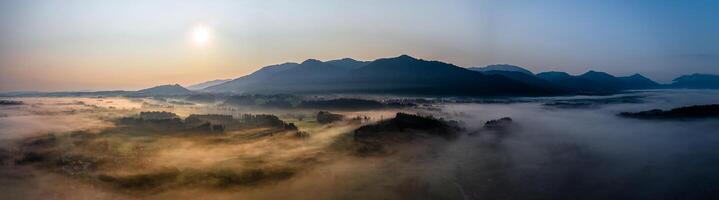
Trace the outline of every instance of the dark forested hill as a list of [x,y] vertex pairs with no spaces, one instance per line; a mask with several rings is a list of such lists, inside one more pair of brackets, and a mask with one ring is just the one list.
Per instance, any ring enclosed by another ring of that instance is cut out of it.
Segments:
[[565,93],[561,90],[555,90],[550,87],[535,85],[496,74],[485,74],[442,62],[417,59],[406,55],[397,57],[380,59],[370,62],[364,62],[347,59],[323,62],[311,59],[299,64],[284,64],[287,66],[274,66],[266,67],[252,74],[216,86],[208,87],[206,91],[218,92],[281,93],[279,92],[302,93],[344,92],[351,93],[386,93],[409,94],[448,95],[552,95]]
[[[663,86],[639,74],[623,77],[617,77],[604,72],[591,71],[575,76],[562,72],[545,72],[534,75],[531,71],[512,65],[490,65],[486,67],[470,68],[463,68],[448,63],[418,59],[407,55],[396,57],[379,59],[369,62],[347,58],[323,62],[312,58],[301,63],[288,63],[264,67],[256,72],[225,83],[205,88],[209,92],[270,93],[369,93],[392,94],[448,95],[471,96],[522,96],[580,94],[606,94],[635,89],[655,89]],[[686,83],[690,78],[684,78],[682,83]]]
[[484,72],[497,72],[499,71],[504,72],[508,71],[512,72],[516,72],[523,73],[529,75],[534,75],[532,72],[522,67],[517,66],[513,65],[503,64],[497,64],[493,65],[489,65],[485,67],[472,67],[466,68],[473,71]]
[[167,85],[162,85],[149,88],[137,91],[130,94],[130,96],[156,96],[177,95],[187,95],[192,93],[193,92],[177,84],[169,84]]
[[681,76],[673,80],[674,81],[671,85],[671,87],[677,88],[700,89],[719,89],[719,75],[705,74],[700,74],[696,73],[694,74]]
[[582,94],[587,93],[591,94],[612,93],[618,92],[623,90],[642,89],[653,89],[660,88],[661,85],[639,74],[635,74],[631,76],[621,77],[616,77],[604,72],[590,71],[577,76],[573,76],[563,72],[543,72],[536,75],[537,77],[551,82],[557,85],[571,90],[577,93]]

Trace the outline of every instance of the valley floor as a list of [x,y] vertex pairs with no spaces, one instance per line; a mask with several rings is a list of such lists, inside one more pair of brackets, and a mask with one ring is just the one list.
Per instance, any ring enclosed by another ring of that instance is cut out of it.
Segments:
[[[317,109],[271,109],[221,106],[201,103],[186,105],[148,98],[16,98],[24,104],[0,106],[0,199],[332,199],[719,199],[719,175],[715,169],[719,162],[719,151],[715,147],[719,142],[719,119],[653,120],[622,118],[619,113],[718,103],[719,90],[652,90],[609,96],[583,96],[552,98],[524,98],[507,101],[441,101],[417,102],[417,106],[359,110],[328,110],[343,117],[336,120],[317,119]],[[175,113],[183,119],[193,114],[220,114],[239,117],[247,113],[273,115],[297,128],[263,126],[227,129],[222,132],[206,132],[188,129],[161,131],[123,126],[117,119],[134,116],[147,111],[165,111]],[[398,112],[415,114],[393,121]],[[355,134],[362,126],[364,131],[378,131],[366,134]],[[508,116],[509,121],[495,120]],[[410,120],[423,121],[419,125]]]

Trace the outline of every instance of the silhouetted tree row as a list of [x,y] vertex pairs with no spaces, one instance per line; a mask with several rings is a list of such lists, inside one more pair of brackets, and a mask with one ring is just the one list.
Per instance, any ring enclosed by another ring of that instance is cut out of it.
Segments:
[[122,118],[117,121],[119,125],[125,128],[132,128],[150,131],[193,131],[220,132],[232,130],[237,130],[245,128],[262,127],[269,127],[290,130],[297,130],[297,127],[291,123],[285,123],[276,116],[267,114],[242,114],[237,119],[230,115],[210,114],[193,114],[189,116],[184,120],[180,119],[175,113],[161,111],[159,112],[154,111],[152,112],[142,112],[136,117],[128,117]]
[[316,116],[316,119],[318,123],[325,124],[331,123],[333,122],[342,120],[344,117],[344,116],[339,114],[331,113],[327,111],[319,111]]
[[21,101],[7,100],[0,100],[0,105],[22,105],[25,104]]
[[487,121],[484,125],[484,128],[498,130],[504,129],[511,125],[513,121],[511,118],[507,117],[503,117],[503,118],[492,120]]
[[619,114],[620,116],[633,118],[652,119],[675,119],[698,118],[719,118],[719,104],[714,104],[710,105],[698,105],[683,107],[675,108],[667,111],[656,109],[651,110],[632,113],[633,112],[623,112]]
[[398,112],[394,118],[381,121],[375,124],[362,126],[355,131],[355,138],[360,140],[366,138],[381,137],[388,132],[406,132],[410,135],[405,135],[411,137],[412,131],[420,131],[444,137],[452,137],[454,133],[460,130],[459,122],[451,120],[438,119],[430,115],[426,116]]

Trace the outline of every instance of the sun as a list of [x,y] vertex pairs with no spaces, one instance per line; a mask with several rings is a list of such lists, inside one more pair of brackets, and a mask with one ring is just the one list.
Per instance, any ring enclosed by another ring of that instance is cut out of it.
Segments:
[[192,35],[192,41],[194,45],[199,46],[205,46],[210,42],[211,36],[211,32],[210,28],[204,25],[198,25],[193,28]]

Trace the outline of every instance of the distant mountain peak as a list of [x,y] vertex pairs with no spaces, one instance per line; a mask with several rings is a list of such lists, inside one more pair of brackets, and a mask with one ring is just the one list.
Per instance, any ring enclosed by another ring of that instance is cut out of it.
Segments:
[[593,77],[610,78],[614,78],[616,77],[605,72],[596,71],[592,70],[589,70],[589,71],[579,76],[582,77]]
[[546,72],[539,73],[541,74],[554,74],[561,75],[559,74],[564,75],[570,75],[566,72],[556,71],[550,71]]
[[672,85],[673,87],[682,88],[708,89],[719,89],[719,75],[707,74],[696,73],[689,75],[684,75],[674,79]]
[[217,80],[213,80],[200,83],[191,85],[187,87],[186,88],[190,90],[201,90],[212,86],[221,84],[233,80],[231,79],[215,79]]
[[396,59],[409,60],[417,60],[417,59],[413,57],[406,54],[403,54],[397,57],[396,58]]
[[347,69],[356,69],[361,67],[365,65],[370,62],[363,61],[359,61],[351,58],[342,58],[342,59],[326,61],[325,63],[326,63],[339,67]]
[[397,64],[406,65],[414,63],[417,61],[420,61],[420,59],[415,58],[405,54],[402,54],[402,55],[395,57],[385,58],[381,58],[371,62],[378,63],[393,63]]
[[506,64],[492,64],[494,65],[490,65],[483,67],[472,67],[466,68],[473,71],[485,72],[498,71],[503,71],[518,72],[523,73],[529,75],[535,75],[530,71],[522,67]]
[[304,61],[300,64],[304,65],[309,64],[313,64],[322,63],[322,61],[315,59],[308,59]]
[[623,77],[617,77],[624,82],[623,84],[628,87],[639,88],[645,89],[648,88],[655,88],[660,86],[661,85],[648,78],[638,73],[632,74],[634,75]]
[[694,74],[687,75],[683,75],[674,79],[673,81],[689,80],[694,79],[699,79],[714,78],[718,78],[719,76],[719,75],[710,74],[696,73],[692,73]]
[[631,77],[629,78],[639,79],[643,79],[650,80],[650,79],[638,73],[636,73],[634,74],[628,77]]
[[342,61],[357,61],[357,60],[350,58],[343,58],[338,60]]
[[140,90],[136,92],[136,94],[141,95],[177,95],[193,93],[191,91],[185,88],[178,84],[165,84],[167,85],[162,85],[156,86],[149,88]]

